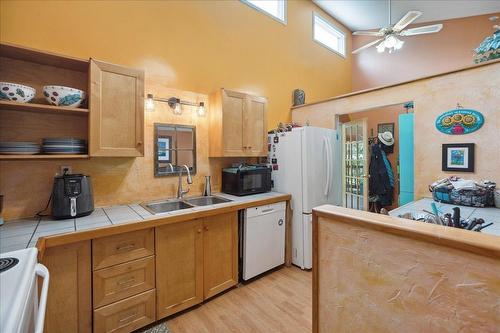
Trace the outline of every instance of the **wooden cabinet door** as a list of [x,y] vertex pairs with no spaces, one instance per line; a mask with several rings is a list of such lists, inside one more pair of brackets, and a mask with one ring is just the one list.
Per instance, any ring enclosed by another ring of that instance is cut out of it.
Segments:
[[263,156],[267,155],[267,102],[266,98],[248,95],[246,101],[243,126],[243,146],[247,155],[254,156]]
[[144,71],[96,61],[92,59],[90,63],[90,116],[89,155],[94,156],[104,156],[127,157],[144,156]]
[[162,318],[188,308],[203,301],[203,236],[202,232],[203,224],[201,219],[197,219],[191,221],[181,222],[163,226],[156,228],[155,236],[156,242],[156,279],[157,301],[157,319]]
[[90,241],[83,241],[77,243],[49,248],[46,249],[43,255],[42,262],[48,269],[50,273],[50,282],[49,286],[46,310],[44,331],[54,333],[79,332],[77,333],[92,332],[91,276],[91,250]]
[[206,299],[215,295],[237,284],[238,280],[238,225],[237,212],[230,213],[204,218],[203,247],[204,297]]
[[246,94],[226,90],[222,90],[222,120],[223,124],[222,128],[223,134],[223,148],[224,156],[244,156],[245,152],[243,146],[243,130],[244,112],[246,101]]

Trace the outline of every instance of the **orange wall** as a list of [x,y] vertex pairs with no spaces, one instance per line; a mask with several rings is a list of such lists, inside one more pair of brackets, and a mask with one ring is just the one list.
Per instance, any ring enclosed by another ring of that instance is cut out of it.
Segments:
[[64,1],[0,1],[0,40],[35,48],[83,58],[91,57],[109,62],[142,68],[146,69],[146,80],[152,80],[166,87],[209,94],[223,87],[265,96],[269,99],[269,127],[274,128],[279,121],[289,121],[293,89],[300,88],[306,92],[306,100],[310,102],[351,91],[351,79],[350,34],[342,27],[347,33],[347,58],[342,58],[312,40],[312,12],[316,11],[326,16],[312,1],[288,1],[287,24],[282,24],[239,1],[234,0],[208,1]]
[[[421,77],[444,72],[471,65],[473,64],[473,51],[486,36],[493,34],[493,23],[487,19],[495,15],[500,16],[500,13],[420,24],[415,26],[427,25],[437,23],[443,23],[443,29],[438,33],[426,35],[407,37],[402,37],[405,43],[402,49],[397,52],[390,54],[386,52],[379,55],[374,47],[363,51],[353,56],[352,87],[354,91],[406,81]],[[373,37],[359,36],[353,36],[353,50],[373,40]]]
[[389,123],[394,123],[394,138],[395,142],[394,146],[394,150],[392,154],[387,155],[392,167],[396,182],[394,189],[393,205],[390,207],[394,208],[398,207],[399,184],[398,169],[397,169],[399,154],[399,138],[398,115],[406,112],[402,104],[379,107],[373,109],[345,114],[339,117],[340,122],[346,122],[366,118],[367,120],[368,137],[372,137],[372,131],[375,138],[377,136],[378,124]]

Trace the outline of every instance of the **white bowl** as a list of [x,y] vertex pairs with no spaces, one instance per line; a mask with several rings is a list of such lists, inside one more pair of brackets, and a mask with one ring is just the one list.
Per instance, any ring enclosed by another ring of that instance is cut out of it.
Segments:
[[43,93],[49,103],[56,106],[79,107],[85,98],[85,92],[81,90],[74,88],[62,86],[57,86],[52,85],[48,86],[43,86]]
[[0,100],[8,100],[22,103],[26,103],[33,99],[36,93],[36,89],[31,87],[19,84],[7,82],[0,82]]

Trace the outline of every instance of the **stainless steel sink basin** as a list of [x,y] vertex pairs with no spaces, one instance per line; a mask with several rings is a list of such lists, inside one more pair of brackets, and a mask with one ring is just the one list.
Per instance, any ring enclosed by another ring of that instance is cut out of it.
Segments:
[[204,196],[202,197],[198,197],[186,199],[184,199],[185,202],[192,205],[197,206],[203,206],[217,204],[233,201],[228,199],[220,197],[214,196]]
[[178,210],[186,209],[194,207],[192,206],[194,205],[178,200],[167,200],[162,202],[146,203],[140,205],[153,214],[157,214],[175,211]]

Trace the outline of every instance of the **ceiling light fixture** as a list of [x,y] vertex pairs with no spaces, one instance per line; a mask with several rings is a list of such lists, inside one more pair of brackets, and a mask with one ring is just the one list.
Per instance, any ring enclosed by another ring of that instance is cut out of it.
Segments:
[[153,94],[147,94],[147,98],[145,100],[145,109],[150,112],[154,111],[154,101],[166,103],[171,107],[173,113],[177,115],[181,115],[183,111],[182,106],[183,105],[191,106],[196,107],[196,112],[198,116],[202,117],[206,116],[206,109],[203,101],[198,103],[182,100],[176,97],[162,98],[154,97]]
[[379,53],[383,53],[387,47],[389,53],[391,53],[402,48],[404,41],[403,41],[399,39],[394,35],[388,35],[381,43],[376,46],[378,54]]

